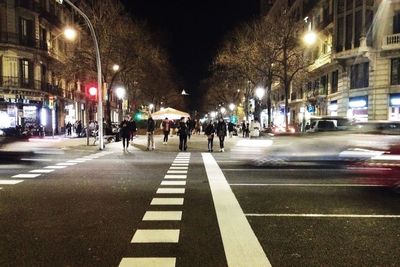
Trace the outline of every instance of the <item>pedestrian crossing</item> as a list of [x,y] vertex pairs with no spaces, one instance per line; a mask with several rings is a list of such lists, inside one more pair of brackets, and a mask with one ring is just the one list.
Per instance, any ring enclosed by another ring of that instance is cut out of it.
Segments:
[[[161,182],[160,186],[156,191],[156,195],[151,201],[149,209],[144,215],[142,221],[161,222],[159,223],[171,221],[179,222],[182,220],[185,189],[191,154],[186,152],[178,154],[164,178]],[[160,244],[164,243],[171,244],[178,244],[180,236],[180,229],[169,229],[137,229],[132,237],[131,242],[135,247],[144,244]],[[151,248],[148,252],[148,257],[126,257],[121,260],[119,267],[130,267],[134,266],[147,267],[175,267],[177,258],[170,254],[171,257],[153,257]],[[154,207],[164,207],[169,210],[153,210]],[[175,169],[179,163],[179,171]],[[170,211],[171,208],[175,210]]]
[[[55,171],[75,166],[75,165],[79,164],[111,154],[114,152],[108,151],[103,151],[95,153],[79,158],[65,161],[65,162],[56,163],[55,165],[44,166],[43,168],[30,170],[29,171],[13,175],[8,178],[0,179],[0,185],[5,186],[10,186],[19,184],[23,182],[28,179],[29,180],[41,177],[42,175],[49,174]],[[6,187],[2,187],[2,191],[6,189]]]

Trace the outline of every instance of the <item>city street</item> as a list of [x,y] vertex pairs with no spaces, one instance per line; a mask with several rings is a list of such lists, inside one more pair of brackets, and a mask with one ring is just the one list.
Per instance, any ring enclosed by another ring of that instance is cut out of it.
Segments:
[[[63,139],[53,142],[14,144],[13,149],[25,148],[36,153],[17,162],[0,163],[0,252],[0,266],[251,266],[397,266],[399,261],[400,213],[399,195],[389,189],[371,184],[361,184],[356,182],[360,175],[347,168],[335,168],[257,165],[250,164],[263,155],[255,153],[247,160],[240,160],[237,154],[239,143],[259,144],[260,140],[237,138],[227,139],[225,152],[207,153],[205,135],[191,137],[187,153],[178,151],[177,136],[172,137],[167,145],[162,145],[161,136],[156,136],[156,151],[146,151],[145,135],[137,138],[127,154],[123,152],[121,142],[108,144],[102,152],[95,146],[85,146],[86,139]],[[214,151],[218,151],[218,142],[214,139]]]

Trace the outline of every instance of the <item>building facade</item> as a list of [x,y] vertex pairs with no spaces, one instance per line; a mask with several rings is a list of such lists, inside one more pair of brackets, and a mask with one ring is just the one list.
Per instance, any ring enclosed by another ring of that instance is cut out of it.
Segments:
[[[283,8],[290,11],[294,16],[299,18],[299,23],[304,23],[305,31],[310,30],[316,32],[318,37],[316,43],[312,46],[305,48],[305,54],[311,58],[309,81],[301,88],[292,87],[289,101],[290,119],[291,123],[300,123],[314,115],[323,115],[344,116],[357,121],[380,120],[393,120],[400,121],[400,2],[395,0],[323,0],[319,1],[303,0],[277,0],[269,12],[281,12]],[[277,99],[276,113],[278,113],[281,102]]]
[[63,133],[68,122],[73,123],[80,120],[85,124],[88,118],[88,102],[85,98],[84,90],[81,86],[79,81],[73,80],[68,80],[63,76],[62,67],[68,55],[71,46],[76,45],[80,42],[69,43],[64,39],[62,34],[65,27],[74,24],[74,13],[62,5],[57,4],[55,0],[0,0],[0,127],[3,128],[19,126],[23,128],[36,128],[42,125],[47,133]]

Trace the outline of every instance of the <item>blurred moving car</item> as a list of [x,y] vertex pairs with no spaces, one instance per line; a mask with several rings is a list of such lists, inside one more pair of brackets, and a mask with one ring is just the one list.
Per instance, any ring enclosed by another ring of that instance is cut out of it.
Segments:
[[400,135],[400,122],[390,121],[369,121],[367,122],[358,122],[353,124],[353,131],[354,131],[358,133],[373,134],[394,135]]

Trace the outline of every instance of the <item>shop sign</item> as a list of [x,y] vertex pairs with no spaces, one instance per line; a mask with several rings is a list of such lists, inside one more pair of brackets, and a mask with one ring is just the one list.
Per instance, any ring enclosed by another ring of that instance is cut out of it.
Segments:
[[391,94],[390,97],[390,105],[393,106],[400,106],[400,94]]
[[23,109],[23,117],[25,118],[25,122],[32,123],[36,122],[37,114],[37,110],[36,106],[24,106]]
[[366,108],[368,105],[368,100],[367,96],[364,96],[360,97],[354,97],[349,99],[349,107],[354,109],[359,108]]

